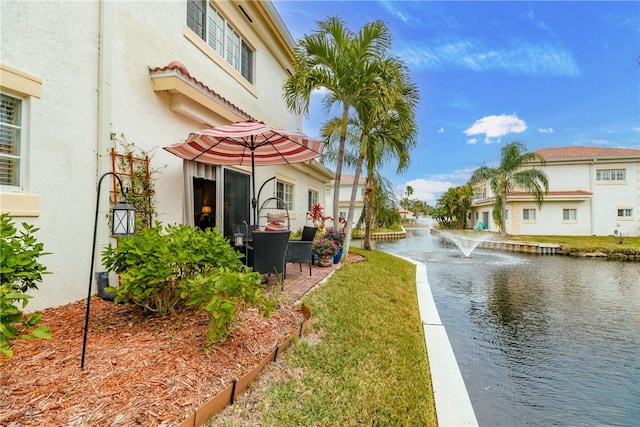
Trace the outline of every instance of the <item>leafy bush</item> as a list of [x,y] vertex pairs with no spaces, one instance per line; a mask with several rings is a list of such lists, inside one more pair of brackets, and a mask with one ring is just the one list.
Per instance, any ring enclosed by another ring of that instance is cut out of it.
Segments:
[[208,336],[210,343],[224,340],[237,318],[236,313],[245,304],[252,304],[257,306],[264,315],[268,316],[273,309],[273,301],[266,298],[261,282],[262,276],[258,273],[239,274],[224,268],[220,268],[208,275],[198,275],[188,280],[188,285],[182,294],[188,298],[187,305],[199,307],[208,313],[210,321]]
[[115,303],[128,300],[162,316],[169,315],[187,307],[208,312],[211,322],[208,339],[215,341],[225,337],[233,323],[238,308],[244,303],[256,305],[268,316],[271,304],[266,300],[260,274],[255,272],[243,272],[242,255],[235,251],[217,229],[198,230],[186,225],[175,225],[164,228],[160,225],[154,228],[143,229],[133,236],[120,237],[116,248],[110,245],[103,251],[103,263],[108,270],[120,274],[120,287],[106,289],[116,294]]
[[47,273],[46,267],[38,262],[39,257],[46,254],[43,244],[38,242],[34,235],[38,229],[26,223],[22,223],[23,231],[18,231],[8,214],[1,214],[0,219],[0,233],[2,237],[0,245],[0,350],[6,357],[12,357],[13,353],[11,348],[15,339],[31,339],[36,338],[47,339],[51,337],[51,332],[47,326],[38,326],[42,316],[38,313],[33,313],[27,316],[20,310],[27,305],[31,297],[25,293],[31,289],[38,289],[38,282],[42,282],[42,275]]

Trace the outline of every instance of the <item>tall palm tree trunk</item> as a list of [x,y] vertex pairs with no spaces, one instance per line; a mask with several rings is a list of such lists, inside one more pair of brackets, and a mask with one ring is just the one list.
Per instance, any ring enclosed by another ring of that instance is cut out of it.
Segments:
[[344,105],[342,119],[342,125],[340,133],[339,146],[336,163],[335,180],[333,198],[333,213],[334,229],[339,230],[339,201],[341,177],[344,155],[348,121],[348,112],[349,106],[345,103]]
[[365,154],[361,153],[358,158],[354,176],[354,180],[352,188],[350,202],[350,206],[348,211],[347,220],[345,231],[345,237],[343,249],[343,256],[347,257],[351,239],[353,219],[354,219],[355,203],[357,195],[359,180],[363,165],[364,161],[364,155]]

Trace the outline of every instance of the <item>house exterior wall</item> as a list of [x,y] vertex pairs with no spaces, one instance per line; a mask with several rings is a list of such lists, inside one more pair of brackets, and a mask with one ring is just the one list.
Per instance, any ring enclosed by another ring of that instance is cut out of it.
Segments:
[[[574,235],[578,236],[593,235],[612,235],[618,233],[628,236],[640,236],[640,154],[623,158],[611,158],[556,160],[547,161],[543,169],[549,181],[549,193],[545,196],[543,205],[538,210],[532,196],[510,195],[507,199],[508,217],[506,221],[506,233],[512,235]],[[474,200],[472,211],[473,227],[482,219],[482,212],[489,212],[489,231],[499,231],[499,226],[495,224],[491,215],[494,197],[489,186],[484,183],[475,193],[484,195]],[[624,169],[626,180],[620,181],[600,182],[596,180],[597,170]],[[523,220],[523,209],[536,209],[536,220]],[[576,209],[576,220],[563,220],[563,209]],[[632,217],[618,217],[618,209],[632,209]]]
[[[354,175],[344,174],[341,177],[339,192],[339,211],[346,219],[350,203],[353,185]],[[353,222],[351,227],[355,227],[362,214],[364,207],[364,195],[366,188],[366,179],[362,177],[359,180],[355,202]],[[325,195],[325,215],[332,216],[333,214],[333,185],[334,181],[332,181],[332,185],[327,187]]]
[[[107,218],[112,179],[105,179],[98,195],[98,178],[110,169],[109,149],[113,146],[109,133],[123,136],[141,150],[152,154],[151,167],[159,170],[156,180],[158,220],[165,224],[185,222],[183,208],[185,196],[183,161],[161,148],[182,140],[192,131],[231,122],[232,115],[224,116],[189,101],[180,113],[177,104],[184,101],[169,90],[156,90],[149,71],[179,60],[193,77],[249,116],[273,126],[297,130],[298,118],[288,111],[282,97],[281,86],[291,68],[291,38],[269,2],[243,2],[215,1],[215,6],[254,50],[254,83],[250,84],[186,26],[186,1],[140,2],[38,2],[4,1],[0,3],[1,35],[2,92],[23,95],[19,90],[6,85],[9,69],[41,81],[41,96],[26,96],[25,132],[27,145],[25,185],[20,189],[1,189],[0,206],[3,212],[9,212],[18,223],[25,221],[39,228],[37,236],[50,254],[41,259],[49,271],[27,308],[34,310],[66,304],[86,297],[90,275],[91,242],[97,194],[100,198],[96,260],[99,265],[100,253],[109,242]],[[256,167],[256,186],[278,173],[290,175],[296,182],[296,209],[292,230],[305,224],[307,187],[318,188],[320,196],[329,178],[326,171],[307,165],[295,166]],[[249,22],[239,7],[240,3],[254,21]],[[247,167],[232,168],[249,174]]]

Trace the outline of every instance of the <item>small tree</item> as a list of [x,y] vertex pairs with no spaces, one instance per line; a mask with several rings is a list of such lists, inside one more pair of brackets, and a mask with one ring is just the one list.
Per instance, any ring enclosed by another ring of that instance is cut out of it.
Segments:
[[0,244],[0,350],[6,357],[12,357],[12,351],[13,341],[17,339],[31,339],[36,338],[47,339],[51,337],[51,332],[47,326],[38,326],[41,320],[41,313],[24,314],[21,309],[26,307],[31,296],[27,295],[27,290],[38,289],[38,282],[42,282],[42,275],[47,273],[44,265],[38,262],[39,257],[46,254],[43,244],[37,241],[34,234],[38,229],[26,223],[22,223],[23,231],[19,232],[8,214],[1,214],[0,219],[0,233],[2,238]]

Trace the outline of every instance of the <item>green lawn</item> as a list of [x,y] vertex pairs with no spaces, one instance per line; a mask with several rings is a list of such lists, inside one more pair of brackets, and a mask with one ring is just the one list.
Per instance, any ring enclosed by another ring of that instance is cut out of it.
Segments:
[[337,271],[328,282],[312,292],[304,301],[312,312],[313,320],[309,333],[313,339],[303,339],[287,351],[286,358],[291,365],[302,372],[301,377],[275,383],[269,388],[261,405],[261,417],[265,426],[293,425],[326,426],[395,425],[411,426],[437,425],[433,395],[422,327],[417,304],[414,265],[377,251],[361,251],[351,247],[351,251],[366,254],[367,261],[345,265]]
[[627,249],[632,250],[640,250],[640,237],[622,237],[622,244],[619,237],[615,236],[540,236],[520,235],[518,236],[508,236],[507,239],[544,243],[557,243],[562,245],[564,249],[594,250],[613,251],[623,251]]

